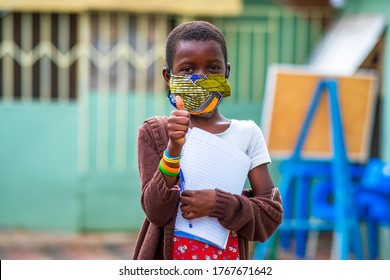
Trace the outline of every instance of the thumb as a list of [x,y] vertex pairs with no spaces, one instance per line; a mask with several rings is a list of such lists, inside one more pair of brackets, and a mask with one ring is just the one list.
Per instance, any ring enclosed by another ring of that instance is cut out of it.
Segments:
[[[175,98],[176,106],[178,110],[185,110],[184,103],[181,97],[180,96],[176,96]],[[178,138],[176,142],[182,145],[184,145],[185,141],[185,137],[179,139]]]
[[176,106],[178,110],[185,110],[184,103],[181,97],[180,96],[176,96],[175,98]]

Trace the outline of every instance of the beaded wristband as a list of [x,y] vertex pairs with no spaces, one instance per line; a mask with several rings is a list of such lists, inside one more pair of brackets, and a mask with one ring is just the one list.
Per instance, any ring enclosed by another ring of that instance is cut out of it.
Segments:
[[172,168],[166,165],[163,160],[160,160],[159,168],[161,172],[168,176],[174,177],[178,175],[180,170],[180,166],[177,168]]

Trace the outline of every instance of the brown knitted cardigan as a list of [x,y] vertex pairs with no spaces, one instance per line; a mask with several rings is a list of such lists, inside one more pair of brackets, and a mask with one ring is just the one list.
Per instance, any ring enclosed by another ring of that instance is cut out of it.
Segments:
[[[174,226],[179,203],[179,191],[175,189],[169,189],[166,185],[162,175],[158,168],[158,164],[168,143],[167,122],[167,117],[153,117],[145,121],[138,131],[138,163],[142,190],[141,199],[141,204],[146,217],[140,230],[132,259],[145,259],[149,260],[172,259],[173,237]],[[274,188],[254,198],[251,191],[246,191],[241,195],[235,195],[216,189],[216,204],[209,217],[216,217],[225,228],[236,231],[239,237],[239,247],[240,259],[249,259],[248,241],[257,241],[264,242],[275,231],[282,220],[283,213],[280,195],[278,188]]]

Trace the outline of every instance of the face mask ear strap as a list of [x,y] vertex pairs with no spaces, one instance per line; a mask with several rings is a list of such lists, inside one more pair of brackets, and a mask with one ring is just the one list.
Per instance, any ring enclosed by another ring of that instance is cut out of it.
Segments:
[[164,68],[166,71],[168,77],[170,78],[171,76],[171,71],[169,67],[164,67]]
[[170,90],[168,90],[167,95],[167,97],[172,106],[175,106],[173,107],[177,108],[175,100],[175,95],[172,94]]
[[225,75],[226,79],[228,79],[230,74],[230,70],[228,69],[226,69]]

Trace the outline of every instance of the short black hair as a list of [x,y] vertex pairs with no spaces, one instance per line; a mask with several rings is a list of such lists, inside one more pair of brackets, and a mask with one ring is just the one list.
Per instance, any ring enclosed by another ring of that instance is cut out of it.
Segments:
[[223,34],[219,28],[212,24],[208,22],[204,21],[191,21],[179,25],[172,30],[168,36],[166,46],[166,63],[168,68],[172,69],[173,65],[173,60],[175,55],[178,42],[183,41],[208,41],[210,40],[215,41],[221,46],[226,66],[227,62],[227,51],[226,42]]

